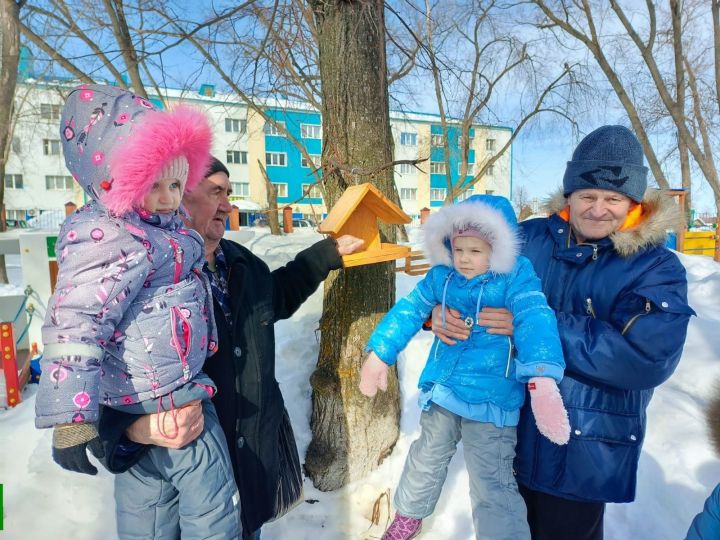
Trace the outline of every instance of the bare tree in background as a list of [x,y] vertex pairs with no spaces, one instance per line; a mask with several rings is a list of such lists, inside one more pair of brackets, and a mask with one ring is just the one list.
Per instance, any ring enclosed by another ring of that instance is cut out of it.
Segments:
[[[716,207],[720,210],[720,183],[714,152],[718,142],[713,129],[717,127],[720,102],[720,45],[720,29],[718,1],[694,3],[670,0],[667,13],[656,2],[646,0],[643,6],[611,0],[609,11],[606,2],[585,0],[581,2],[532,0],[539,9],[537,25],[551,33],[561,45],[578,44],[590,52],[628,116],[631,124],[642,145],[652,173],[661,188],[667,189],[670,185],[648,131],[648,119],[643,108],[647,101],[648,87],[639,92],[638,79],[648,81],[658,107],[668,121],[667,128],[676,134],[683,186],[689,187],[689,166],[685,158],[687,151],[714,193]],[[703,44],[708,34],[713,36],[713,61],[708,58],[709,50]],[[692,17],[689,24],[683,21],[683,17]],[[712,28],[706,22],[712,20]]]
[[[20,51],[19,27],[19,17],[21,8],[25,5],[25,0],[0,0],[0,232],[6,230],[4,197],[5,179],[5,169],[8,159],[12,140],[14,103]],[[4,254],[0,254],[0,283],[8,283],[8,279]]]
[[[570,65],[561,63],[554,69],[519,36],[524,36],[508,18],[508,6],[494,0],[472,0],[434,8],[429,0],[425,0],[422,8],[418,6],[417,11],[424,19],[423,32],[416,31],[406,23],[408,32],[418,46],[416,65],[432,81],[442,129],[442,152],[445,169],[448,203],[480,182],[491,167],[504,156],[515,140],[536,116],[545,113],[555,113],[572,122],[570,112],[575,83]],[[470,170],[471,132],[474,124],[498,120],[490,112],[498,99],[496,95],[511,85],[515,86],[516,109],[511,117],[503,119],[503,123],[515,126],[509,139],[500,147],[489,153]],[[451,163],[459,162],[457,175]],[[393,11],[403,20],[403,14]]]

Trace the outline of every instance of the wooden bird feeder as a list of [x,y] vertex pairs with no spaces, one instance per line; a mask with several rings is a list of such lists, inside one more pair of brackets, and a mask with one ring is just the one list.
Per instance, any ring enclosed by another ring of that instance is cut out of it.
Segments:
[[335,238],[347,234],[363,239],[365,243],[365,250],[342,257],[344,266],[348,267],[371,264],[404,258],[410,253],[410,247],[381,242],[378,219],[387,224],[408,224],[412,219],[369,182],[348,188],[333,207],[326,218],[318,227],[319,232],[328,234]]

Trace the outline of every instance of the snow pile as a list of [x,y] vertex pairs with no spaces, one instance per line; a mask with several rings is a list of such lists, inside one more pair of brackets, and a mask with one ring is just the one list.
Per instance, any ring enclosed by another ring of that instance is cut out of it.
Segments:
[[[648,430],[639,471],[637,501],[628,505],[609,505],[606,519],[607,537],[622,540],[672,540],[683,537],[694,515],[701,510],[705,498],[720,480],[720,460],[714,456],[708,441],[702,411],[715,380],[719,379],[720,317],[716,299],[720,298],[720,265],[707,257],[679,256],[688,271],[690,303],[699,315],[691,320],[682,362],[673,377],[657,390],[648,411]],[[14,409],[0,413],[0,445],[3,449],[0,465],[0,480],[4,485],[5,513],[4,539],[46,538],[88,540],[116,538],[112,476],[103,470],[95,477],[64,472],[50,458],[51,431],[38,431],[33,427],[35,387],[31,386],[23,393],[24,402]],[[394,493],[409,446],[419,433],[416,384],[431,342],[431,334],[422,331],[415,337],[399,360],[403,406],[400,437],[392,455],[373,474],[334,493],[319,492],[306,480],[305,497],[306,501],[280,520],[263,527],[262,540],[297,539],[380,538],[387,517],[386,502],[382,502],[381,528],[369,523],[373,502],[387,489]],[[318,353],[316,335],[322,304],[321,287],[290,320],[277,323],[277,372],[302,456],[310,441],[310,379]],[[468,482],[461,445],[451,465],[443,493],[434,515],[424,523],[423,540],[473,539]],[[310,229],[285,236],[275,237],[258,231],[246,244],[274,269],[289,261],[296,252],[322,237]],[[420,278],[397,274],[397,298],[407,294]],[[415,244],[420,237],[411,229],[410,240]],[[0,289],[0,295],[10,294],[11,287]]]

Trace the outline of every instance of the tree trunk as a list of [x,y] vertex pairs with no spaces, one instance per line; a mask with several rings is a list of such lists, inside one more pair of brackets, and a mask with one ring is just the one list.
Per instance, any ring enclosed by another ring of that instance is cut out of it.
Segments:
[[[324,491],[337,489],[374,469],[391,451],[398,437],[399,415],[399,390],[395,368],[390,378],[388,391],[369,400],[358,391],[360,365],[365,357],[364,348],[371,333],[385,312],[395,303],[395,281],[392,263],[380,263],[335,272],[325,281],[323,314],[320,322],[321,340],[317,367],[311,378],[313,438],[307,451],[305,469],[317,488]],[[393,159],[388,100],[384,7],[382,0],[307,0],[314,12],[319,50],[319,66],[322,90],[323,163],[335,162],[366,169],[391,164]],[[326,165],[323,176],[329,206],[333,206],[348,186],[359,182],[354,175]],[[393,168],[389,166],[370,179],[383,193],[392,199],[393,188]],[[393,227],[380,227],[385,241],[393,241],[395,232]]]
[[[14,100],[18,69],[20,44],[19,37],[19,13],[23,2],[12,0],[0,0],[0,232],[6,230],[4,207],[4,182],[7,157],[9,153],[7,150],[12,140],[12,117],[14,109]],[[8,279],[4,255],[0,255],[0,283],[8,283]]]
[[266,215],[271,234],[276,236],[281,235],[281,231],[279,223],[279,216],[277,200],[277,188],[271,181],[262,162],[258,159],[258,164],[259,166],[266,185],[267,200],[268,210]]

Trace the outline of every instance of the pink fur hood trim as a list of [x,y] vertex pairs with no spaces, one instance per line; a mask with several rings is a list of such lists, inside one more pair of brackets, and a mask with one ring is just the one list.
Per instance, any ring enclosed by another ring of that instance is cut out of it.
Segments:
[[212,142],[212,131],[206,115],[197,109],[182,105],[166,112],[148,111],[136,124],[126,140],[117,145],[109,158],[109,169],[113,187],[102,196],[102,203],[115,214],[122,215],[136,206],[141,206],[143,199],[157,180],[162,169],[167,162],[181,155],[186,157],[189,167],[188,177],[185,190],[190,192],[202,181],[210,162],[210,153]]

